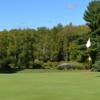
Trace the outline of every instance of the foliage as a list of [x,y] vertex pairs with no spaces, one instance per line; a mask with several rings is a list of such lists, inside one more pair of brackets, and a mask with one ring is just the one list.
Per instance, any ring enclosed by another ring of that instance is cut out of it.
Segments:
[[95,71],[100,71],[100,60],[96,61],[93,65],[93,66],[92,70]]
[[[53,69],[57,68],[56,64],[52,62],[69,61],[78,61],[78,57],[81,53],[83,56],[82,52],[85,51],[85,47],[84,46],[86,39],[81,37],[85,36],[83,35],[87,33],[88,33],[89,30],[87,26],[75,26],[71,25],[63,26],[60,24],[59,24],[51,29],[45,28],[47,27],[41,27],[36,30],[34,29],[13,29],[9,31],[5,30],[0,32],[0,67],[8,67],[13,68],[19,70],[30,68],[35,68],[33,69],[40,68],[47,68]],[[83,62],[86,60],[81,60],[80,58],[81,62]],[[85,54],[84,55],[85,57]]]
[[57,69],[58,65],[57,67],[58,63],[56,62],[51,62],[49,61],[43,64],[43,66],[44,69]]
[[99,70],[100,70],[100,64],[99,66],[100,58],[100,0],[92,0],[89,4],[86,11],[85,10],[84,18],[87,22],[88,26],[89,26],[91,30],[90,34],[91,33],[90,35],[92,44],[91,48],[88,50],[88,52],[92,58],[92,65],[93,63],[92,69]]
[[[88,25],[91,29],[93,33],[95,31],[100,28],[100,0],[93,0],[89,4],[86,11],[85,11],[84,18],[87,22]],[[100,32],[100,31],[99,31]],[[99,34],[100,34],[100,33]]]
[[43,62],[38,60],[39,59],[35,59],[34,61],[33,68],[35,69],[39,69],[43,68]]
[[[4,30],[0,32],[0,69],[12,68],[17,70],[30,69],[30,68],[37,69],[45,68],[43,69],[57,69],[57,66],[59,62],[64,61],[70,62],[75,62],[82,63],[84,66],[84,67],[79,65],[79,68],[77,65],[76,69],[81,69],[81,68],[85,69],[90,68],[90,67],[87,60],[89,55],[90,57],[91,55],[93,67],[99,69],[98,63],[100,60],[100,14],[100,1],[98,0],[94,0],[89,3],[89,4],[86,11],[85,10],[84,18],[87,22],[88,26],[87,25],[75,26],[72,23],[68,25],[64,26],[61,24],[59,24],[50,29],[45,27],[40,27],[36,29],[14,29],[7,31],[9,30]],[[91,48],[87,49],[85,45],[89,37],[91,38],[92,45]],[[84,64],[88,63],[85,66]]]

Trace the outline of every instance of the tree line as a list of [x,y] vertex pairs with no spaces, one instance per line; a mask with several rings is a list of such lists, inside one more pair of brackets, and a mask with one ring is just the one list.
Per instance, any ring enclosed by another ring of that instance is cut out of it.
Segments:
[[[64,26],[61,24],[59,24],[51,29],[46,27],[40,27],[36,29],[13,29],[9,31],[8,30],[4,30],[0,32],[0,69],[3,70],[8,70],[9,68],[21,70],[21,69],[32,68],[30,69],[43,68],[51,68],[53,62],[54,66],[52,67],[55,67],[55,65],[62,61],[68,61],[77,62],[85,64],[84,69],[86,68],[90,68],[91,67],[87,65],[88,61],[88,54],[90,54],[92,59],[93,59],[91,66],[96,69],[99,69],[100,67],[100,45],[99,47],[100,41],[100,2],[99,0],[95,0],[90,2],[84,15],[84,19],[87,21],[87,25],[75,26],[71,23],[68,25]],[[87,50],[85,44],[89,37],[91,38],[92,45],[90,49]],[[95,12],[95,16],[94,14]]]
[[[51,29],[44,27],[38,28],[37,30],[33,29],[14,29],[9,31],[5,30],[0,32],[0,67],[8,67],[21,69],[24,68],[33,68],[37,66],[34,66],[34,65],[36,61],[39,62],[46,62],[50,61],[51,62],[70,61],[75,60],[75,61],[79,60],[83,62],[83,60],[78,56],[80,56],[84,57],[78,52],[82,52],[86,51],[85,43],[87,39],[87,37],[84,41],[82,38],[86,35],[83,35],[87,33],[88,35],[89,28],[86,26],[72,26],[74,25],[63,26],[60,24],[58,24],[58,25]],[[85,49],[81,51],[82,48],[84,48]],[[81,46],[80,48],[78,47]]]

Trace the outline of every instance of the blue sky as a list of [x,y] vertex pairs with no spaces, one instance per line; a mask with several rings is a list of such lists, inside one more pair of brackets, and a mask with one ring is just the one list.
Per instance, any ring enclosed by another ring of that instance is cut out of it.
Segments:
[[85,21],[83,19],[83,15],[86,8],[90,0],[0,0],[0,30],[6,29],[19,28],[34,28],[43,26],[50,27],[50,28],[58,24],[59,23],[63,23],[61,24],[65,25],[71,22],[75,25],[81,25],[85,24]]

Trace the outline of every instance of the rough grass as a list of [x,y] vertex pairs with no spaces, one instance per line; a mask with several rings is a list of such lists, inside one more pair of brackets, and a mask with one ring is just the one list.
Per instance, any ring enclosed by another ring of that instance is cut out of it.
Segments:
[[42,70],[42,73],[38,72],[34,71],[36,72],[25,73],[7,74],[0,74],[0,100],[100,100],[100,73],[92,72],[55,72],[44,72],[44,74]]

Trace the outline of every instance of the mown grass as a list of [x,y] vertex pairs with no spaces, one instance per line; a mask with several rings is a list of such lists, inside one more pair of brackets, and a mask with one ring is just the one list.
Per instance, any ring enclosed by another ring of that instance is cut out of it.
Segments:
[[92,72],[72,72],[74,71],[70,72],[65,71],[63,72],[59,71],[53,72],[55,71],[51,72],[42,71],[42,73],[38,71],[39,72],[34,71],[29,73],[29,72],[26,71],[24,74],[24,72],[13,74],[0,74],[0,100],[100,100],[100,73]]

